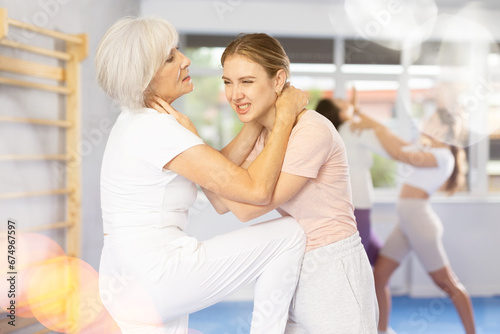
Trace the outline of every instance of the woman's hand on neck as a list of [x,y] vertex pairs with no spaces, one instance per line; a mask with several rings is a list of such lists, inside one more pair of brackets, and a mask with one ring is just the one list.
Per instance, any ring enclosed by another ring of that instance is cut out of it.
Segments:
[[[264,143],[267,143],[267,140],[274,126],[274,124],[276,120],[276,111],[274,107],[272,110],[265,114],[265,119],[260,119],[256,121],[259,123],[264,127],[263,131],[265,131]],[[298,122],[303,115],[304,115],[307,110],[305,107],[297,116],[296,120],[293,126],[295,127]]]

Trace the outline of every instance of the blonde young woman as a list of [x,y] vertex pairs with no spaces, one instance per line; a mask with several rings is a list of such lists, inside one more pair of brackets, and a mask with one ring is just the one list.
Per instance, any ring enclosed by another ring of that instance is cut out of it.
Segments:
[[[189,118],[171,108],[161,113],[146,106],[145,96],[156,95],[170,103],[194,89],[189,73],[190,60],[177,50],[178,36],[174,28],[164,20],[152,18],[124,18],[113,25],[104,36],[98,48],[96,58],[97,79],[103,90],[121,106],[122,110],[109,136],[103,159],[101,173],[101,203],[105,236],[100,265],[100,294],[106,308],[124,333],[188,334],[188,314],[216,303],[241,287],[255,281],[255,310],[267,309],[252,318],[251,334],[283,333],[286,324],[288,308],[295,289],[305,244],[304,232],[293,218],[286,217],[242,229],[201,242],[185,233],[189,209],[197,195],[196,183],[225,198],[261,205],[269,204],[278,178],[289,136],[297,115],[307,103],[306,95],[292,87],[284,90],[282,98],[273,100],[273,116],[275,120],[265,147],[252,164],[243,168],[233,163],[201,140]],[[242,136],[261,130],[250,125],[242,130]],[[223,180],[217,177],[222,172],[226,174]],[[270,302],[273,309],[266,308]]]
[[398,223],[382,247],[374,268],[375,282],[380,312],[379,333],[396,333],[389,326],[389,317],[391,305],[391,297],[388,285],[391,276],[412,249],[435,284],[449,295],[458,313],[467,334],[475,334],[475,329],[473,311],[471,301],[466,290],[456,277],[451,267],[442,243],[443,226],[439,218],[432,208],[429,202],[430,197],[440,188],[452,194],[460,187],[464,179],[464,151],[451,143],[456,141],[457,124],[447,110],[439,109],[426,121],[423,127],[424,131],[421,136],[418,145],[411,145],[393,134],[389,129],[364,114],[360,114],[360,121],[351,125],[353,131],[363,131],[363,129],[373,129],[384,148],[394,159],[405,162],[409,167],[406,169],[397,205]]
[[[376,333],[377,309],[372,270],[357,231],[351,200],[351,190],[345,148],[339,135],[329,120],[312,110],[304,110],[299,116],[290,136],[282,169],[270,203],[258,205],[232,199],[206,191],[207,195],[219,214],[231,210],[241,221],[248,221],[275,209],[285,217],[294,217],[305,230],[307,237],[306,252],[302,263],[300,276],[285,333],[290,334],[307,333],[311,334],[328,333]],[[222,56],[223,75],[226,97],[241,121],[246,124],[260,124],[262,130],[258,137],[246,136],[247,140],[255,144],[251,152],[237,145],[231,148],[233,161],[245,168],[251,165],[269,142],[273,127],[278,120],[275,116],[274,105],[289,77],[289,59],[278,41],[267,34],[248,34],[240,36],[227,46]]]

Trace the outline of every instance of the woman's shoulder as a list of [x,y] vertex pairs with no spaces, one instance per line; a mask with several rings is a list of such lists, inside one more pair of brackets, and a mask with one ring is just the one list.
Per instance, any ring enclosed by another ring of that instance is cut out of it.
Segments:
[[144,131],[153,132],[156,130],[162,130],[166,127],[172,128],[181,127],[183,126],[176,120],[174,116],[168,114],[158,113],[156,110],[148,108],[141,108],[143,109],[129,110],[123,110],[120,116],[120,121],[125,123],[129,123],[130,127],[138,131]]
[[330,120],[325,117],[314,110],[308,109],[299,120],[296,125],[292,131],[292,135],[301,135],[310,139],[316,138],[316,141],[319,141],[324,144],[329,143],[334,144],[342,140],[342,139],[337,130],[333,125]]
[[137,139],[139,138],[144,141],[186,140],[192,137],[201,141],[201,139],[183,126],[172,115],[160,113],[153,109],[147,108],[134,110],[122,111],[120,118],[121,125],[123,129],[126,129],[128,136]]
[[298,121],[294,128],[291,132],[299,132],[303,133],[314,134],[323,136],[329,134],[337,134],[336,130],[332,123],[325,117],[314,110],[308,109],[302,116]]
[[137,120],[143,120],[147,121],[156,120],[163,121],[161,120],[170,121],[175,120],[175,117],[169,114],[164,113],[160,113],[155,110],[150,108],[130,109],[122,108],[122,114],[130,119]]
[[314,110],[310,109],[308,109],[300,119],[297,125],[299,125],[299,124],[304,127],[314,127],[324,129],[336,130],[331,121],[324,116]]

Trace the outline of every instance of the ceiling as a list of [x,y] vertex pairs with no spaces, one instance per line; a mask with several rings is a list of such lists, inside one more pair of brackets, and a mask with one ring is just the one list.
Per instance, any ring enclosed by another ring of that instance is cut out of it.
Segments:
[[[495,9],[500,9],[500,0],[479,0],[475,1],[461,0],[434,0],[438,7],[439,8],[460,8],[470,4],[475,3],[482,5],[486,8]],[[305,3],[303,2],[311,3],[334,4],[343,4],[346,0],[233,0],[235,3],[239,1],[252,2],[263,2],[270,3],[268,2],[279,3]],[[355,0],[359,2],[364,1],[371,1],[369,0]],[[198,1],[196,0],[184,0],[187,1]],[[402,1],[409,1],[407,0],[399,0]],[[409,0],[412,1],[417,1],[415,0]]]

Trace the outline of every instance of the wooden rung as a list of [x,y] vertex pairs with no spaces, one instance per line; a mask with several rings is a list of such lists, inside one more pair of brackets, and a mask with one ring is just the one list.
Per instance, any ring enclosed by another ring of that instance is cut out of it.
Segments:
[[39,125],[55,126],[60,127],[67,128],[71,127],[73,123],[69,121],[63,120],[55,120],[43,119],[25,118],[19,117],[5,116],[1,116],[0,114],[0,122],[8,122],[25,123]]
[[0,155],[0,161],[23,161],[44,160],[48,160],[65,161],[69,160],[68,156],[66,155]]
[[0,40],[7,36],[8,32],[7,13],[7,9],[5,8],[0,8]]
[[70,42],[81,45],[84,44],[84,40],[78,36],[67,34],[56,31],[43,28],[27,23],[14,19],[8,18],[7,21],[9,25],[19,28],[32,31],[41,34]]
[[55,229],[60,229],[70,227],[74,224],[70,222],[59,222],[57,223],[49,224],[47,225],[37,226],[26,228],[21,228],[20,231],[23,232],[36,232]]
[[65,77],[65,71],[62,67],[51,66],[35,62],[15,58],[0,56],[0,71],[32,76],[41,78],[46,79],[60,81],[64,81]]
[[34,46],[29,45],[14,41],[5,39],[0,40],[0,45],[25,51],[41,55],[58,59],[68,61],[72,59],[72,55],[68,53],[52,50]]
[[70,94],[71,92],[72,91],[68,88],[63,86],[57,86],[37,83],[26,81],[8,78],[2,77],[0,77],[0,84],[4,84],[23,87],[45,90],[62,94]]
[[66,189],[59,189],[40,191],[25,192],[11,193],[6,193],[0,194],[0,199],[12,199],[30,197],[40,196],[53,195],[62,195],[69,194],[72,192],[70,189],[64,188]]

